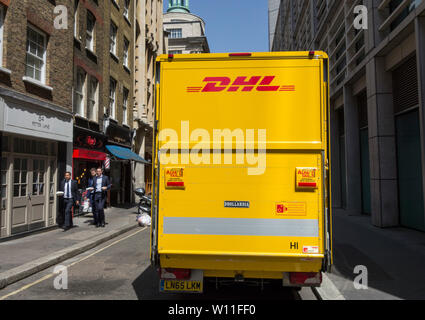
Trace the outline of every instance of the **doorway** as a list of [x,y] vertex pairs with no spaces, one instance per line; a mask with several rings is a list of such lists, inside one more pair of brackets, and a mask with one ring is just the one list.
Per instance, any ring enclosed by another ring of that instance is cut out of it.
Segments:
[[400,224],[406,227],[415,229],[425,231],[424,206],[422,179],[421,150],[420,139],[419,111],[417,108],[416,110],[400,115],[396,116],[397,159],[398,165],[398,180],[399,194],[400,216]]
[[36,159],[22,156],[13,158],[13,178],[12,202],[11,235],[45,227],[46,197],[45,183],[46,177],[46,159]]

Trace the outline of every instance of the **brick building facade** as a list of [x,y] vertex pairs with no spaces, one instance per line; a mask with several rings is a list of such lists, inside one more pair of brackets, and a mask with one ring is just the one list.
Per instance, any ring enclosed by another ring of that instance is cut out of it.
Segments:
[[51,226],[56,223],[56,214],[57,202],[55,194],[59,180],[65,171],[71,169],[72,163],[72,70],[73,49],[72,28],[56,29],[53,22],[58,15],[55,11],[55,6],[65,6],[68,10],[67,21],[68,27],[73,25],[73,8],[71,0],[46,1],[42,0],[1,0],[0,5],[0,37],[1,41],[0,52],[0,113],[1,155],[1,188],[0,237],[5,237]]

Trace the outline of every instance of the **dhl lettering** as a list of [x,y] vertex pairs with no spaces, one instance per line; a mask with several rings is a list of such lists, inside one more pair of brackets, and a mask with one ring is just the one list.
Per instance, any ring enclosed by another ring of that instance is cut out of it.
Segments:
[[295,92],[295,85],[272,85],[272,84],[276,77],[274,76],[254,76],[250,77],[244,76],[239,76],[232,82],[232,78],[226,77],[207,77],[202,81],[208,83],[204,86],[191,86],[187,87],[187,93],[212,92],[251,92],[255,90],[259,92]]

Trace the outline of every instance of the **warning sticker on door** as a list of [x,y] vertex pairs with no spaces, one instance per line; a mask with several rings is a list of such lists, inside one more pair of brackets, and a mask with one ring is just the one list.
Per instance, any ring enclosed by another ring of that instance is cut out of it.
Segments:
[[299,189],[316,189],[318,186],[318,169],[316,168],[296,168],[296,187]]
[[302,202],[281,202],[283,203],[278,203],[276,206],[276,214],[281,215],[294,215],[299,216],[306,215],[306,203]]

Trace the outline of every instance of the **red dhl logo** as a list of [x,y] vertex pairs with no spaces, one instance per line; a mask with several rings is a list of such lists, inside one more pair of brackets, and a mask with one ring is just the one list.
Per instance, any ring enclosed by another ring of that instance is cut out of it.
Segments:
[[244,76],[238,76],[232,83],[232,79],[228,77],[207,77],[202,81],[208,83],[204,86],[196,86],[187,87],[187,93],[212,92],[221,92],[225,91],[230,92],[251,92],[255,89],[256,91],[263,92],[288,92],[295,91],[295,85],[272,85],[272,83],[276,77],[274,76],[254,76],[248,79],[248,77]]

